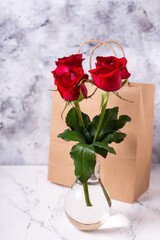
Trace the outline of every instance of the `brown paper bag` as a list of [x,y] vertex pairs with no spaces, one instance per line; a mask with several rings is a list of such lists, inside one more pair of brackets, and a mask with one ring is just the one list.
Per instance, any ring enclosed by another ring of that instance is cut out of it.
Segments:
[[[111,92],[107,108],[108,107],[112,107],[119,106],[119,114],[126,114],[130,116],[132,120],[121,130],[127,134],[127,136],[124,141],[119,144],[111,144],[115,149],[117,154],[115,155],[109,153],[106,159],[99,156],[98,157],[101,163],[100,172],[101,180],[108,190],[111,196],[111,198],[131,203],[135,201],[149,186],[150,170],[152,150],[153,121],[154,111],[154,84],[147,84],[131,83],[119,90],[119,94],[124,98],[134,102],[133,103],[122,100],[118,98]],[[56,136],[67,128],[65,122],[65,113],[64,115],[64,119],[61,119],[61,114],[65,104],[58,92],[54,92],[53,99],[52,117],[51,124],[50,149],[48,172],[48,179],[49,181],[67,186],[71,186],[75,180],[73,160],[70,157],[69,153],[74,143],[72,142],[66,142]],[[87,113],[91,118],[100,113],[99,105],[101,98],[100,90],[98,90],[92,99],[83,100],[80,104],[82,111]],[[69,109],[65,110],[67,114]]]

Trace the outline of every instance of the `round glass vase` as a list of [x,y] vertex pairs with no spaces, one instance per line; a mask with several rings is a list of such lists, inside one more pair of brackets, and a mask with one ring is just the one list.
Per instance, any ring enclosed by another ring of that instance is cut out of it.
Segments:
[[80,181],[76,179],[75,183],[73,185],[69,190],[66,197],[65,201],[64,206],[65,213],[71,223],[80,230],[89,231],[97,229],[103,224],[104,224],[110,214],[111,202],[109,195],[106,189],[102,184],[99,175],[99,163],[97,160],[94,172],[88,180],[87,182],[88,184],[88,190],[90,201],[92,205],[93,206],[87,206],[85,199],[85,197],[83,185]]

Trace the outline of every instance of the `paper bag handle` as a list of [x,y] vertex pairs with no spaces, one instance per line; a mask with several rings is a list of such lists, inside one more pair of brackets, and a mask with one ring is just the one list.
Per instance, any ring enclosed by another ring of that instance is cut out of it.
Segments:
[[90,58],[89,62],[90,70],[92,68],[91,64],[92,56],[95,50],[102,45],[106,43],[109,44],[109,43],[113,43],[117,45],[120,49],[121,50],[124,57],[125,57],[125,55],[124,51],[122,47],[119,43],[115,42],[116,41],[108,40],[110,41],[106,41],[102,43],[100,43],[95,46],[90,54]]
[[102,45],[106,45],[107,47],[111,49],[114,55],[115,56],[116,56],[115,49],[114,51],[113,47],[111,47],[108,43],[108,41],[102,42],[104,41],[96,40],[88,40],[90,41],[86,41],[80,45],[77,51],[77,54],[79,54],[80,50],[85,44],[90,43],[97,43],[99,44],[95,47],[99,46],[98,47]]
[[116,55],[115,51],[113,47],[109,45],[109,43],[113,43],[117,45],[120,49],[121,50],[124,57],[125,57],[125,54],[123,49],[121,45],[115,41],[110,40],[108,41],[93,40],[89,40],[87,41],[86,41],[80,45],[77,51],[78,55],[80,51],[80,50],[85,44],[90,43],[98,43],[93,49],[90,55],[90,70],[91,68],[91,62],[92,56],[95,50],[102,45],[105,45],[111,49],[115,57]]
[[[90,52],[89,67],[91,71],[92,65],[91,67],[92,56],[95,50],[102,45],[105,45],[111,49],[115,57],[116,57],[116,53],[113,47],[109,45],[109,43],[113,43],[117,45],[120,49],[122,51],[123,57],[125,57],[125,53],[123,48],[118,42],[111,40],[107,41],[93,40],[90,40],[86,41],[80,45],[77,51],[77,54],[79,54],[80,50],[85,44],[90,43],[98,43],[92,50],[91,54]],[[127,80],[128,86],[130,85],[130,84]]]

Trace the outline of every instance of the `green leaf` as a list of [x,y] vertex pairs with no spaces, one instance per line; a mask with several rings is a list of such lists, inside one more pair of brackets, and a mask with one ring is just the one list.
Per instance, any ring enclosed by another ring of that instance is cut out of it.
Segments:
[[82,83],[87,81],[89,79],[85,79],[85,78],[81,80],[80,81],[77,85],[78,86],[80,86]]
[[95,94],[98,89],[97,86],[94,91],[93,91],[91,95],[90,93],[90,95],[86,97],[86,99],[90,98]]
[[103,142],[99,142],[97,141],[93,143],[92,144],[92,145],[97,147],[102,148],[113,154],[117,154],[116,153],[113,147],[108,146],[107,143]]
[[118,91],[115,91],[113,92],[119,99],[132,103],[135,101],[128,100],[120,96]]
[[62,133],[57,136],[60,138],[61,138],[66,141],[77,141],[81,143],[86,143],[85,139],[81,133],[74,131],[72,131],[68,129],[66,130]]
[[113,124],[113,121],[117,120],[117,117],[119,109],[120,108],[116,107],[111,109],[106,109],[104,118],[102,126],[100,135],[103,135],[104,133],[111,132]]
[[71,150],[70,155],[73,160],[74,160],[75,170],[75,174],[79,180],[80,181],[83,183],[85,183],[90,177],[94,170],[95,165],[96,163],[96,159],[95,152],[93,146],[85,144],[79,143],[75,145],[74,145]]
[[[105,133],[110,132],[111,132],[111,127],[114,119],[115,121],[117,118],[118,111],[118,107],[116,107],[111,109],[107,109],[106,108],[105,113],[101,129],[98,139]],[[94,137],[96,133],[100,117],[100,115],[96,115],[98,116],[95,116],[90,124],[89,123],[88,129],[92,137]]]
[[66,101],[65,106],[61,114],[61,118],[63,119],[63,115],[67,107],[70,103],[69,101]]
[[126,136],[126,134],[121,132],[111,132],[113,133],[109,133],[101,140],[102,142],[111,143],[113,142],[118,143],[122,142]]
[[[105,138],[106,143],[108,140],[108,143],[113,142],[119,143],[119,142],[123,141],[123,140],[126,135],[123,133],[117,133],[119,132],[113,133],[116,131],[122,128],[123,128],[126,123],[127,122],[131,121],[131,119],[130,117],[126,115],[121,115],[118,120],[117,118],[118,112],[118,107],[117,107],[110,109],[106,109],[103,121],[99,135],[97,139],[99,141],[104,141],[104,138],[108,137],[106,140]],[[100,115],[98,115],[93,118],[92,122],[90,122],[88,126],[88,130],[93,139],[96,133],[100,117]],[[109,133],[112,134],[108,136]]]
[[66,117],[66,122],[67,126],[71,128],[73,130],[75,130],[78,125],[78,117],[76,111],[77,110],[73,107],[74,108],[71,108]]
[[[131,118],[130,117],[126,115],[121,115],[118,120],[117,118],[118,110],[118,109],[114,108],[113,109],[109,109],[110,111],[108,115],[107,116],[107,112],[108,108],[106,111],[104,119],[101,130],[101,132],[100,132],[98,140],[100,140],[104,138],[108,133],[116,131],[122,128],[123,128],[126,123],[126,122],[130,122],[131,120]],[[111,111],[114,110],[113,112]]]
[[[71,128],[72,130],[76,130],[77,128],[80,124],[79,125],[79,121],[76,110],[73,106],[73,108],[71,108],[66,117],[66,122],[67,126]],[[83,120],[85,127],[86,128],[88,128],[89,122],[90,124],[90,119],[88,115],[82,112],[81,111]]]
[[122,82],[121,87],[121,88],[125,85],[128,80],[129,79],[126,79]]
[[95,136],[99,121],[100,115],[96,116],[95,116],[92,121],[92,122],[89,123],[88,127],[88,131],[89,131],[91,136],[94,137]]
[[94,145],[94,149],[96,153],[100,155],[104,158],[106,158],[108,153],[108,151],[106,149],[95,146]]
[[78,127],[77,130],[79,132],[83,135],[85,139],[87,144],[91,144],[93,140],[93,139],[90,134],[88,130],[87,129],[82,127]]
[[131,118],[127,115],[121,115],[118,120],[114,121],[112,128],[113,130],[117,130],[123,128],[126,123],[131,121]]
[[90,122],[91,122],[89,116],[86,114],[82,112],[82,116],[84,123],[86,129],[87,129]]

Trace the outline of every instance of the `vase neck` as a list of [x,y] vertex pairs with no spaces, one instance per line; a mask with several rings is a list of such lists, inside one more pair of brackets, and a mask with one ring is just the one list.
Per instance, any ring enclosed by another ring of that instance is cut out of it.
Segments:
[[98,160],[96,160],[96,164],[93,172],[91,176],[88,180],[88,182],[99,181],[99,174],[100,164]]
[[[90,183],[94,183],[95,181],[95,183],[99,181],[100,177],[99,172],[100,168],[100,164],[98,160],[96,160],[96,162],[94,170],[91,176],[88,180],[87,182]],[[78,184],[82,184],[81,183],[77,178],[76,181]]]

